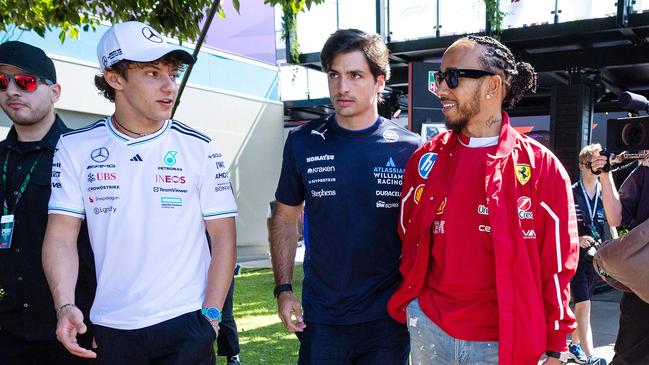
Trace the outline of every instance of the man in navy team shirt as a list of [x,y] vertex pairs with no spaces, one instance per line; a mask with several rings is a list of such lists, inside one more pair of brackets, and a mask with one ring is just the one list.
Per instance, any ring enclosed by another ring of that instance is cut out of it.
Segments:
[[[277,208],[272,218],[270,239],[279,315],[288,332],[297,332],[300,340],[299,364],[407,364],[409,349],[407,328],[389,317],[385,306],[402,279],[398,270],[401,245],[396,229],[405,164],[420,142],[420,138],[378,115],[377,104],[390,73],[387,48],[379,36],[350,29],[337,31],[329,37],[321,53],[322,66],[327,73],[330,96],[335,110],[334,115],[307,123],[290,133],[285,146],[282,171],[276,194]],[[292,291],[292,272],[297,244],[296,222],[304,202],[306,211],[305,236],[306,246],[302,305]]]

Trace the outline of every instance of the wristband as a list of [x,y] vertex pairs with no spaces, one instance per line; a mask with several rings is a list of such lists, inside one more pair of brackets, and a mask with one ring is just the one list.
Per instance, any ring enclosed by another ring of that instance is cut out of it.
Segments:
[[288,291],[291,291],[292,293],[292,285],[290,284],[279,284],[281,285],[277,285],[274,290],[273,293],[276,299],[282,292]]
[[60,306],[56,309],[56,317],[58,318],[59,315],[62,310],[68,307],[76,307],[76,305],[72,303],[67,303]]
[[561,354],[560,352],[552,351],[546,351],[546,356],[548,357],[555,358],[561,360]]

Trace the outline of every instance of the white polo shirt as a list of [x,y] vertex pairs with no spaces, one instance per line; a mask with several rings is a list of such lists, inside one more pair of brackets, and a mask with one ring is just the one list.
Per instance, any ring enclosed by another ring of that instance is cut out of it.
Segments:
[[52,177],[52,192],[49,203],[49,214],[62,214],[86,219],[95,259],[97,274],[97,291],[90,315],[91,321],[96,324],[119,329],[136,329],[150,326],[201,308],[205,293],[210,256],[206,234],[205,220],[237,216],[237,210],[226,166],[217,146],[210,138],[175,120],[168,120],[157,133],[134,139],[116,130],[108,117],[86,128],[64,134],[59,141],[53,160]]

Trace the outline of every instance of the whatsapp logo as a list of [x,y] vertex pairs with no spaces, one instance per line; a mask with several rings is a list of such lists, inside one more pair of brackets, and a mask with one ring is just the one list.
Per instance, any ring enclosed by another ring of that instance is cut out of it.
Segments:
[[166,165],[171,166],[175,165],[177,161],[176,159],[177,151],[169,151],[164,155],[163,160],[163,161]]

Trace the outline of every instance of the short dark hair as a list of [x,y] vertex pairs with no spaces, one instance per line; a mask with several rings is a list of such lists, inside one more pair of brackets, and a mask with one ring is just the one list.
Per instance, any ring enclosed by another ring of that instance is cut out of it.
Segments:
[[[162,63],[169,64],[173,67],[177,67],[182,71],[186,65],[182,58],[173,53],[169,53],[161,58],[151,62],[140,62],[125,60],[120,61],[105,70],[115,72],[126,80],[128,80],[128,70],[135,68],[143,68],[145,65]],[[102,95],[111,102],[115,102],[115,90],[106,80],[103,74],[99,74],[94,76],[94,83],[101,95]]]
[[330,36],[323,47],[320,56],[322,67],[325,72],[329,71],[334,58],[340,54],[356,51],[362,51],[364,54],[370,69],[375,79],[381,75],[385,76],[385,80],[388,81],[390,77],[389,51],[381,36],[377,34],[370,34],[357,29],[339,29]]
[[524,93],[528,91],[535,92],[537,85],[537,75],[532,65],[526,62],[516,62],[516,61],[510,49],[497,40],[491,37],[485,36],[470,35],[464,38],[481,45],[486,49],[481,55],[480,62],[485,70],[496,73],[499,70],[503,72],[507,83],[507,93],[504,101],[508,103],[512,106],[522,98]]

